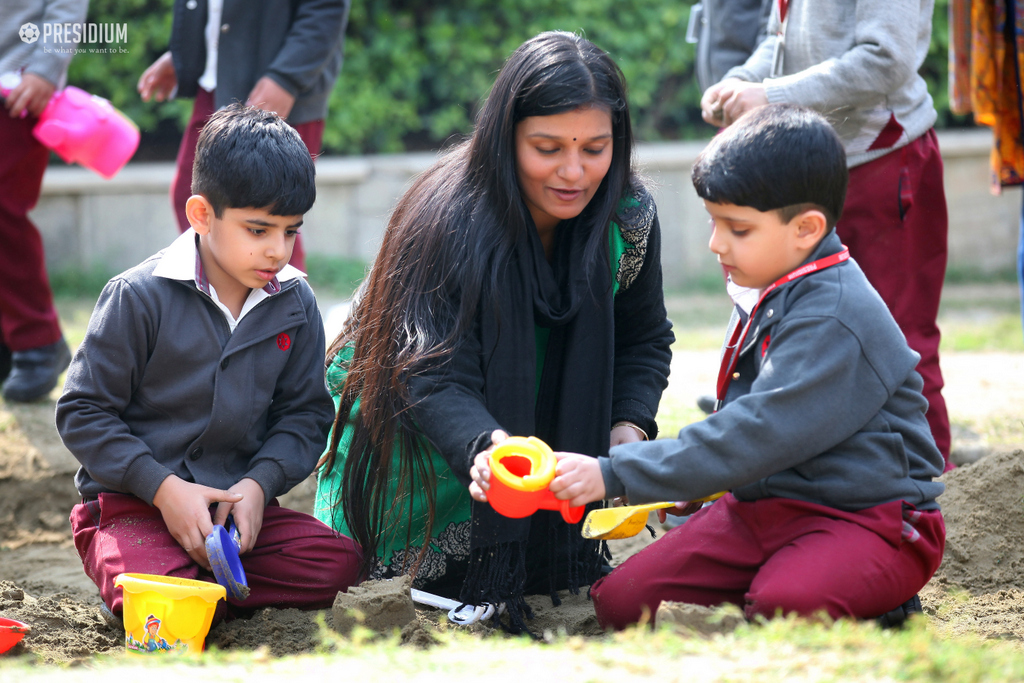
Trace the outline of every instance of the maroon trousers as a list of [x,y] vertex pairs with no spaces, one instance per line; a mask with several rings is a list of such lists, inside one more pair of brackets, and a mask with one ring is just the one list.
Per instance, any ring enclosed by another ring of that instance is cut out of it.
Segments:
[[0,274],[0,342],[16,352],[51,344],[59,340],[61,333],[46,270],[42,238],[36,227],[28,218],[28,213],[36,204],[40,195],[42,181],[49,157],[49,151],[32,136],[32,128],[37,122],[37,118],[12,119],[0,108]]
[[[274,501],[267,507],[255,547],[241,558],[251,593],[244,602],[228,597],[228,613],[244,613],[263,607],[313,609],[330,608],[338,592],[358,582],[361,551],[352,540],[335,532],[311,516],[281,507]],[[122,589],[113,585],[114,577],[123,572],[156,574],[196,580],[215,581],[212,574],[194,562],[168,531],[159,510],[134,496],[108,493],[74,507],[70,517],[75,544],[87,574],[96,584],[106,605],[117,615],[122,612]]]
[[943,167],[934,129],[907,145],[873,161],[851,169],[849,186],[842,217],[837,226],[837,233],[887,305],[911,347],[922,356],[917,368],[924,381],[924,395],[930,404],[926,416],[937,445],[949,468],[950,434],[949,417],[941,391],[944,385],[939,362],[940,333],[936,323],[947,259],[948,216],[943,183]]
[[[195,98],[193,112],[184,133],[177,157],[176,170],[171,187],[172,206],[178,221],[180,231],[185,232],[190,226],[185,213],[185,203],[191,195],[192,174],[196,145],[200,134],[206,122],[214,112],[214,94],[199,88]],[[315,158],[320,152],[325,123],[322,119],[304,123],[294,126],[310,153]],[[299,269],[305,271],[304,251],[301,238],[296,239],[290,264]]]
[[825,610],[831,617],[875,618],[897,607],[919,592],[940,565],[946,533],[940,511],[917,512],[897,501],[852,513],[791,499],[769,498],[742,503],[729,493],[635,555],[593,585],[591,592],[600,626],[621,629],[655,613],[662,600],[712,606],[730,602],[743,608],[748,618],[758,615],[773,617],[778,611],[809,616]]

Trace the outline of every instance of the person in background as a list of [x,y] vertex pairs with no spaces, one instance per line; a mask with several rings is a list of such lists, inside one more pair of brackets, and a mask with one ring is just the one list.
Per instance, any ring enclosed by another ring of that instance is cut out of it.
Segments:
[[[172,206],[182,233],[190,227],[183,208],[191,192],[191,177],[197,139],[211,113],[233,102],[242,102],[277,113],[297,130],[311,155],[319,155],[330,94],[342,66],[344,37],[351,0],[296,0],[288,3],[269,0],[175,0],[169,50],[158,58],[141,76],[137,88],[143,100],[164,101],[173,97],[194,97],[193,112],[181,141],[171,191]],[[300,240],[294,248],[291,264],[304,271],[304,251]]]
[[74,46],[44,39],[43,25],[81,23],[87,14],[88,0],[9,0],[0,5],[0,76],[18,82],[5,98],[4,111],[0,113],[0,273],[0,377],[2,397],[7,401],[30,402],[46,396],[56,385],[61,372],[67,368],[71,355],[62,333],[47,274],[42,236],[27,214],[37,203],[50,153],[32,134],[33,127],[56,89],[63,87]]
[[829,118],[844,144],[850,171],[849,190],[837,233],[888,306],[912,348],[922,356],[918,370],[924,378],[929,425],[950,470],[950,428],[939,361],[940,332],[936,322],[947,262],[948,217],[943,182],[943,165],[934,128],[937,114],[924,78],[919,73],[930,43],[934,0],[776,0],[766,37],[746,63],[729,71],[723,80],[706,91],[701,101],[703,119],[715,126],[728,126],[750,109],[770,103],[792,103],[812,108]]
[[698,4],[692,6],[687,33],[687,42],[696,43],[696,75],[702,93],[720,81],[729,70],[746,62],[758,45],[767,35],[767,25],[774,0],[703,0]]

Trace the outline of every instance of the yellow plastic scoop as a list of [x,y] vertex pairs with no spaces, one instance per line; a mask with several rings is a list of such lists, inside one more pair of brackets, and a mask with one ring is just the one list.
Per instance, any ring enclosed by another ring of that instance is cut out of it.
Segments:
[[[585,518],[581,534],[585,538],[603,540],[628,538],[634,536],[644,529],[650,512],[656,510],[675,506],[675,502],[661,502],[639,505],[614,507],[591,511]],[[707,502],[715,500],[723,496],[726,492],[720,492],[692,502]]]

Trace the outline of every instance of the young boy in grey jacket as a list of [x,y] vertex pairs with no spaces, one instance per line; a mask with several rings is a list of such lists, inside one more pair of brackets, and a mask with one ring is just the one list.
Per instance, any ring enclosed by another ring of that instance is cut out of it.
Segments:
[[121,612],[121,592],[112,579],[122,571],[212,579],[204,541],[213,528],[232,515],[241,536],[241,558],[251,592],[244,603],[230,597],[232,608],[284,607],[321,608],[332,605],[336,593],[358,580],[359,548],[312,517],[279,507],[274,499],[307,477],[324,449],[334,410],[324,379],[325,336],[316,301],[301,272],[287,265],[303,216],[315,201],[314,164],[299,135],[276,114],[233,104],[211,116],[198,143],[192,194],[185,206],[192,228],[161,252],[110,281],[99,298],[84,340],[74,356],[55,416],[63,442],[82,464],[75,481],[83,500],[70,515],[75,542],[86,569],[112,613]]
[[946,268],[948,219],[943,179],[943,164],[934,127],[937,114],[925,80],[919,73],[930,46],[934,0],[775,0],[766,38],[744,64],[728,71],[721,82],[705,90],[701,103],[704,120],[716,126],[727,126],[749,109],[769,103],[788,103],[812,108],[830,119],[844,145],[850,176],[842,217],[835,230],[887,305],[912,349],[922,356],[918,366],[929,407],[926,417],[949,470],[950,430],[939,357],[940,332],[936,322]]
[[[736,306],[723,351],[716,413],[680,431],[678,438],[613,447],[606,459],[561,453],[551,491],[575,505],[624,495],[632,503],[696,500],[723,490],[730,492],[595,583],[591,591],[600,624],[620,628],[655,613],[662,600],[714,606],[728,601],[744,608],[746,616],[825,612],[832,617],[879,617],[913,598],[938,568],[944,547],[944,525],[936,499],[945,486],[932,480],[942,473],[943,461],[927,424],[917,354],[910,349],[885,305],[833,231],[842,209],[847,179],[844,149],[834,131],[819,114],[789,105],[769,105],[750,112],[710,142],[693,167],[693,182],[713,220],[710,246],[729,275],[729,289]],[[471,490],[478,500],[485,499],[487,473],[476,472]],[[677,502],[676,512],[687,513],[692,506]]]

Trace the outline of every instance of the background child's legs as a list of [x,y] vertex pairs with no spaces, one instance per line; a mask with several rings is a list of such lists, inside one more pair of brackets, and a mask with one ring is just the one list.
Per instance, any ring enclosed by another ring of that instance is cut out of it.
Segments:
[[825,609],[832,617],[848,616],[867,618],[878,616],[905,602],[924,586],[940,563],[944,546],[944,526],[940,512],[910,513],[916,533],[913,542],[902,537],[905,528],[902,505],[899,501],[852,513],[790,499],[770,498],[745,503],[727,495],[616,568],[611,575],[594,584],[591,592],[600,625],[621,628],[638,621],[646,609],[652,616],[662,600],[713,606],[728,602],[743,606],[748,617],[758,614],[773,616],[778,609],[808,616]]
[[[243,603],[229,599],[231,606],[247,611],[268,606],[310,609],[330,607],[338,591],[344,590],[357,581],[361,552],[353,541],[337,534],[314,518],[273,504],[265,510],[263,525],[253,550],[241,557],[251,594]],[[113,587],[113,579],[121,572],[146,573],[209,581],[214,581],[213,575],[195,563],[169,533],[158,509],[133,496],[118,494],[101,494],[99,499],[75,506],[71,515],[75,543],[87,574],[100,589],[101,597],[115,615],[122,611],[122,591]]]
[[949,468],[950,432],[948,413],[941,391],[944,384],[939,362],[940,333],[936,321],[946,267],[948,220],[943,181],[943,166],[934,129],[929,131],[906,146],[850,170],[850,180],[842,216],[836,227],[837,233],[887,305],[911,347],[922,356],[917,368],[924,381],[923,393],[929,404],[926,416],[937,445]]

